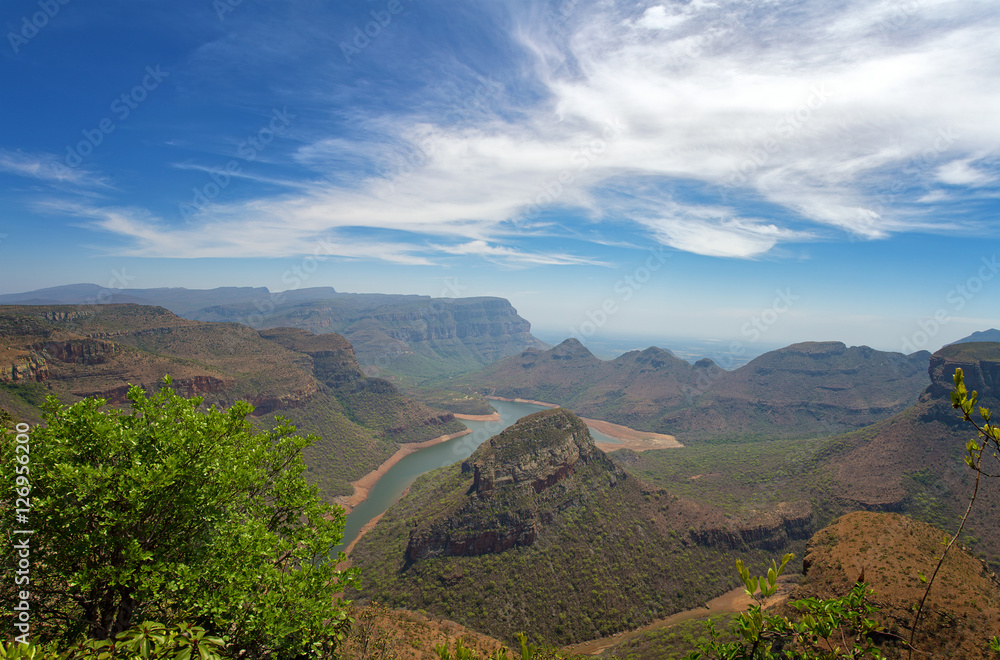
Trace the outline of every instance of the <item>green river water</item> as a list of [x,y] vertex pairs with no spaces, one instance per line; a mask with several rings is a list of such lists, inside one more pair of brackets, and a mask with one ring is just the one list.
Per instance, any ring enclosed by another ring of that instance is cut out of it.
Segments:
[[[500,415],[501,419],[494,421],[462,421],[473,433],[426,448],[404,457],[384,474],[372,488],[366,500],[360,504],[347,516],[343,541],[333,552],[342,550],[353,541],[363,526],[373,518],[381,514],[398,499],[405,489],[419,476],[429,471],[463,460],[471,455],[479,445],[513,424],[522,417],[547,408],[538,405],[497,400],[490,400],[491,404]],[[593,429],[589,429],[596,442],[618,442]]]

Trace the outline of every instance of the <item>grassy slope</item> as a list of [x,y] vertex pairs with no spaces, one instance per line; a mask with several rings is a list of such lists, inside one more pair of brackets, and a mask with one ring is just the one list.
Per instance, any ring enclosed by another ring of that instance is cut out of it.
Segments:
[[[494,554],[424,559],[407,567],[404,556],[412,526],[460,504],[473,478],[453,465],[420,477],[407,494],[356,547],[351,556],[364,575],[363,595],[391,605],[425,609],[510,642],[517,631],[526,631],[549,643],[571,643],[640,625],[652,619],[701,604],[710,597],[735,586],[731,551],[704,547],[693,543],[686,533],[696,520],[677,499],[661,491],[644,489],[633,477],[609,486],[606,469],[593,465],[573,476],[573,490],[533,544]],[[749,549],[739,553],[753,563],[763,562],[766,553]]]
[[[930,576],[941,550],[942,530],[894,513],[854,512],[841,517],[812,536],[805,559],[808,567],[799,584],[791,589],[788,600],[776,610],[795,619],[797,611],[787,603],[803,598],[835,598],[847,593],[862,573],[874,592],[871,600],[880,609],[874,618],[891,634],[908,639],[913,617],[912,606],[922,598],[925,585],[919,575]],[[932,589],[915,643],[919,657],[953,657],[973,660],[995,658],[986,648],[986,640],[1000,631],[1000,583],[984,564],[960,548],[955,548],[947,559]],[[617,658],[621,660],[657,660],[682,657],[707,639],[705,624],[710,617],[702,617],[659,630],[641,633],[626,642],[613,645],[601,654],[601,658]],[[889,659],[906,657],[897,640],[883,635],[875,640]],[[735,615],[712,617],[717,629],[725,631],[723,639],[734,639],[728,632]]]

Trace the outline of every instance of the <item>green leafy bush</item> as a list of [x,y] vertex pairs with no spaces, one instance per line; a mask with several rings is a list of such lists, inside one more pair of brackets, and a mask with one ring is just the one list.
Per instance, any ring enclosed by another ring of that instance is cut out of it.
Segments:
[[[329,657],[349,622],[340,593],[356,578],[355,570],[339,571],[330,551],[342,538],[343,510],[325,505],[303,478],[302,449],[314,440],[294,435],[295,428],[285,424],[257,433],[246,419],[253,407],[242,401],[225,410],[198,410],[201,399],[185,399],[171,390],[169,377],[160,391],[148,397],[140,387],[129,389],[130,411],[106,409],[104,399],[86,399],[67,407],[50,397],[46,405],[46,425],[30,432],[30,474],[15,474],[15,435],[5,432],[0,447],[0,485],[8,493],[23,476],[30,478],[31,582],[32,633],[41,641],[112,640],[139,622],[154,620],[172,625],[189,620],[225,640],[230,651],[242,657]],[[13,600],[12,581],[4,581],[4,601]]]

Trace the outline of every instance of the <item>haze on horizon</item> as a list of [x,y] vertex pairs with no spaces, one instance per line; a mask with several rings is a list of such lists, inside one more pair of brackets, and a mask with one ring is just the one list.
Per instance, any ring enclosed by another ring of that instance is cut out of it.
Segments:
[[9,90],[0,136],[0,294],[87,281],[111,288],[266,286],[273,291],[327,285],[339,291],[506,297],[546,340],[571,336],[605,344],[621,338],[693,338],[748,342],[753,349],[809,340],[835,340],[895,351],[928,350],[999,324],[998,193],[1000,6],[966,0],[823,3],[710,1],[674,2],[456,2],[397,0],[345,3],[240,0],[61,3],[15,0],[4,7],[0,67]]

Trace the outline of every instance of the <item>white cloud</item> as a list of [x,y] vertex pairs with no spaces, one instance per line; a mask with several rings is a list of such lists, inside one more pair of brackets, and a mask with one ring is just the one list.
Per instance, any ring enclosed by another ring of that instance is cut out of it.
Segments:
[[497,260],[504,263],[509,263],[533,265],[608,265],[602,262],[564,254],[546,254],[526,252],[498,245],[492,245],[482,240],[476,240],[453,246],[433,246],[440,250],[456,254],[480,256],[492,260]]
[[668,14],[665,6],[655,6],[647,9],[642,16],[636,23],[639,27],[660,30],[669,30],[679,26],[688,19],[688,15],[681,13],[674,13]]
[[975,168],[971,164],[972,158],[953,160],[937,169],[937,176],[940,181],[947,184],[961,186],[982,186],[994,182],[997,177],[985,173]]
[[18,150],[13,151],[0,148],[0,171],[7,172],[18,176],[35,179],[52,184],[67,184],[91,188],[111,188],[110,184],[107,179],[82,168],[71,168],[61,162],[58,157],[52,154],[42,153],[29,154]]
[[[970,164],[976,154],[995,153],[1000,143],[1000,90],[995,84],[995,63],[1000,60],[1000,14],[995,6],[968,1],[804,3],[779,0],[763,3],[723,0],[645,6],[605,3],[575,5],[561,36],[535,10],[515,21],[511,33],[531,60],[526,72],[547,96],[530,107],[519,106],[501,85],[490,91],[515,110],[490,116],[477,106],[477,122],[434,121],[454,110],[448,106],[368,119],[365,134],[379,139],[320,136],[296,152],[295,163],[316,173],[300,192],[208,207],[180,230],[132,214],[129,224],[105,216],[103,228],[133,238],[144,255],[181,256],[195,243],[203,255],[276,254],[307,248],[314,237],[356,227],[460,240],[457,250],[514,263],[586,263],[586,256],[530,254],[503,244],[511,220],[527,230],[536,228],[538,207],[568,209],[590,223],[630,222],[676,249],[717,256],[747,258],[766,253],[782,243],[846,234],[875,240],[898,232],[935,230],[935,223],[913,206],[940,200],[926,191],[941,182],[976,187],[994,179]],[[416,248],[386,251],[389,259],[425,259]],[[915,192],[910,199],[892,192],[901,179]],[[421,248],[456,251],[455,244],[436,242]],[[627,193],[610,199],[609,181]],[[634,193],[635,181],[645,182],[641,201]],[[752,213],[740,209],[746,199],[758,205]],[[696,191],[681,195],[677,185]]]

